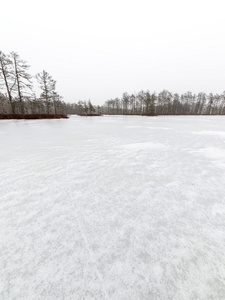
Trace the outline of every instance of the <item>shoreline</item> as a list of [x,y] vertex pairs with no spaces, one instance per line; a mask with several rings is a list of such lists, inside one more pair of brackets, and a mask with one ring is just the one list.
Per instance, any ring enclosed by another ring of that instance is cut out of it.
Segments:
[[66,115],[62,114],[0,114],[0,121],[2,118],[2,120],[19,119],[53,119],[70,118]]

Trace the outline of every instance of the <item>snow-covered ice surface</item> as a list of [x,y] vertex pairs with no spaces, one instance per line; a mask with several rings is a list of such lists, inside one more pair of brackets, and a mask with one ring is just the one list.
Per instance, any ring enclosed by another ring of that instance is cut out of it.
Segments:
[[112,299],[116,300],[163,299],[225,299],[225,117],[219,116],[171,116],[151,117],[125,116],[83,117],[73,116],[68,120],[0,120],[0,127],[0,291],[0,299]]

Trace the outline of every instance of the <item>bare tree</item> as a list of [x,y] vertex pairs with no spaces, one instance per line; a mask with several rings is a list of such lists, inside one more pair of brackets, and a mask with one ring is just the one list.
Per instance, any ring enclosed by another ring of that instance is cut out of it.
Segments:
[[122,96],[123,110],[123,114],[128,114],[128,108],[130,101],[130,96],[126,91],[125,94],[124,92]]
[[12,95],[13,89],[15,86],[15,81],[12,74],[12,68],[13,64],[9,57],[2,52],[0,50],[0,80],[2,80],[6,90],[8,97],[12,113],[14,114],[15,112],[15,110],[13,102],[13,97]]

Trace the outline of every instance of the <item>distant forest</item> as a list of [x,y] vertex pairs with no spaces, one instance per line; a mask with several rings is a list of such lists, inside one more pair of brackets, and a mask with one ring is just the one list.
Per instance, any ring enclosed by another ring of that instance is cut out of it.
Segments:
[[[109,99],[101,106],[93,105],[90,100],[86,101],[79,101],[75,103],[67,103],[63,101],[63,97],[58,94],[56,90],[56,82],[48,72],[43,71],[35,75],[34,78],[29,74],[29,66],[26,61],[22,60],[16,52],[12,52],[8,55],[0,51],[0,114],[86,114],[132,115],[225,115],[225,92],[222,94],[208,94],[201,92],[196,95],[190,92],[180,95],[176,93],[174,94],[166,90],[159,93],[152,93],[148,90],[139,92],[134,94],[123,93],[122,98]],[[33,79],[37,80],[42,93],[38,96],[34,93],[32,83]]]
[[[209,93],[211,94],[208,95],[204,93],[193,94],[190,92],[180,95],[176,93],[174,94],[164,89],[161,93],[150,93],[150,91],[141,91],[136,94],[132,94],[124,93],[121,98],[110,99],[105,102],[103,106],[94,107],[95,111],[111,115],[225,115],[225,91],[222,95]],[[76,104],[67,104],[68,111],[75,114],[79,114],[88,106],[85,101],[80,101]],[[87,111],[91,112],[91,108]]]

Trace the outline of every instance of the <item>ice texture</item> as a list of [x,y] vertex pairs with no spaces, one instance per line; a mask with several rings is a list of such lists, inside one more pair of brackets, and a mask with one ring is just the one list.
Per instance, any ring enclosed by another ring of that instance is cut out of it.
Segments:
[[161,116],[157,117],[121,116],[86,117],[72,116],[67,120],[0,120],[0,299],[76,299],[112,299],[116,300],[171,299],[175,300],[204,299],[225,299],[225,116]]

